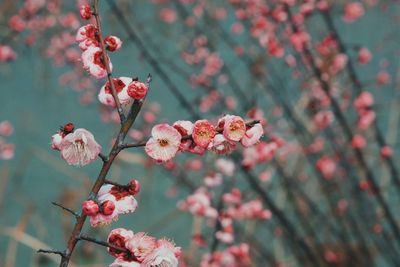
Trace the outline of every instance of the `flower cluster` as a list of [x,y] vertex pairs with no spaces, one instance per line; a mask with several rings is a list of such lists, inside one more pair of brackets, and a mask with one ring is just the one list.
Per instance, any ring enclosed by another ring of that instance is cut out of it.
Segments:
[[96,141],[92,133],[85,129],[81,128],[75,130],[75,126],[71,123],[66,123],[57,133],[52,136],[52,140],[51,145],[54,150],[59,150],[62,158],[70,165],[80,166],[84,166],[88,164],[97,159],[98,156],[101,151],[101,147]]
[[[139,100],[143,99],[146,95],[148,90],[148,87],[137,79],[133,79],[128,77],[120,77],[118,78],[112,79],[114,86],[116,90],[117,96],[122,106],[127,106],[133,102],[133,100]],[[111,82],[107,82],[101,89],[98,95],[98,98],[101,103],[108,106],[115,107],[116,105],[115,101],[112,95],[110,83]]]
[[205,254],[201,260],[200,267],[239,267],[250,266],[251,262],[250,255],[250,246],[245,243],[241,243],[241,244],[229,247],[223,251],[217,251],[211,254]]
[[0,122],[0,160],[8,160],[13,158],[14,156],[15,147],[13,143],[8,143],[5,141],[5,137],[9,137],[13,132],[14,130],[12,124],[8,121],[4,121]]
[[[102,44],[100,43],[99,32],[98,28],[93,24],[88,24],[81,27],[78,31],[76,35],[76,40],[79,44],[79,46],[83,52],[81,57],[84,69],[85,69],[93,76],[98,79],[101,79],[107,77],[107,67],[104,65],[106,64],[103,53],[101,47],[104,46],[108,51],[113,52],[119,50],[122,44],[122,41],[118,37],[114,36],[109,36],[105,37]],[[81,16],[84,19],[91,19],[91,10],[90,6],[82,6],[80,10]],[[107,62],[109,62],[109,67],[112,71],[112,65],[109,58],[107,58]]]
[[82,207],[84,215],[90,216],[90,222],[92,227],[107,225],[111,223],[112,221],[117,220],[120,214],[124,214],[131,213],[135,211],[138,205],[136,200],[134,197],[140,190],[140,183],[136,180],[132,180],[125,186],[107,184],[102,186],[99,191],[97,196],[97,200],[88,200],[83,203]]
[[355,109],[356,109],[359,116],[357,124],[357,126],[360,130],[364,130],[369,128],[372,124],[374,121],[376,116],[375,112],[371,109],[374,103],[374,98],[372,94],[370,92],[364,91],[354,100],[353,105]]
[[202,155],[207,149],[219,155],[229,154],[234,150],[239,142],[245,147],[249,147],[257,143],[263,134],[263,128],[259,122],[253,125],[246,125],[245,121],[240,116],[226,115],[219,120],[216,127],[207,120],[199,120],[194,123],[187,121],[177,121],[171,126],[167,124],[160,124],[153,127],[151,137],[146,144],[145,151],[150,157],[158,161],[163,162],[173,159],[178,151],[187,152]]
[[174,267],[178,266],[178,259],[181,255],[181,251],[180,247],[175,247],[175,244],[165,239],[158,239],[147,235],[143,232],[134,233],[130,230],[122,228],[118,228],[111,231],[108,237],[108,243],[109,243],[122,249],[119,250],[114,248],[108,248],[108,252],[117,259],[109,266],[111,267],[150,267],[157,266]]

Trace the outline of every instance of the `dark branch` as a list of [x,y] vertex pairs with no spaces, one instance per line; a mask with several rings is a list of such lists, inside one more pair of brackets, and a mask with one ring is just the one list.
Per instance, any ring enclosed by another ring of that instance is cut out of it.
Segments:
[[79,218],[80,216],[77,212],[73,211],[73,210],[66,207],[61,204],[54,202],[52,202],[53,205],[59,207],[64,210],[68,212],[74,216],[74,217]]

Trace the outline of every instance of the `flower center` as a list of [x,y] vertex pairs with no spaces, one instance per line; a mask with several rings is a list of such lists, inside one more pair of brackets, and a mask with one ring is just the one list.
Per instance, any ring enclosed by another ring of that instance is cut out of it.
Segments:
[[168,140],[164,139],[158,139],[158,142],[161,147],[164,147],[168,145],[169,144]]
[[105,67],[103,60],[102,53],[103,52],[99,51],[95,53],[94,56],[94,64],[98,65],[99,66],[104,69]]

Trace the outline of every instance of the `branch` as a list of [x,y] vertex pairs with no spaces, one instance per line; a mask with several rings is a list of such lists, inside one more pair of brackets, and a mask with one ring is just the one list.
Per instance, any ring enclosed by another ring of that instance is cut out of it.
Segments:
[[[142,142],[134,143],[124,144],[120,146],[121,151],[122,150],[127,148],[142,147],[146,145],[147,141],[140,141]],[[260,123],[260,120],[253,120],[246,123],[247,128],[248,127],[253,127],[255,124]],[[192,139],[192,135],[187,135],[182,137],[182,140],[185,140]],[[219,133],[222,133],[223,131],[223,129],[218,127],[216,131]]]
[[63,259],[66,255],[65,252],[60,251],[56,250],[50,250],[40,249],[36,251],[38,252],[37,253],[55,254],[60,255]]
[[78,240],[84,240],[93,243],[109,248],[123,252],[130,253],[130,251],[128,249],[121,247],[115,245],[107,242],[98,240],[92,237],[91,237],[82,234],[77,237]]
[[97,32],[98,30],[97,35],[101,50],[102,50],[102,54],[103,62],[105,66],[107,74],[108,81],[110,85],[112,95],[116,104],[116,106],[120,119],[121,125],[125,120],[125,116],[122,109],[121,104],[117,95],[117,94],[112,77],[112,74],[110,66],[109,58],[105,47],[103,38],[102,33],[101,22],[99,14],[98,1],[100,0],[94,0],[94,6],[93,4],[94,9],[93,16],[95,17]]
[[104,162],[108,161],[108,157],[105,155],[101,153],[99,153],[99,156],[102,160]]
[[59,207],[64,210],[68,212],[74,216],[74,217],[79,218],[80,216],[80,215],[71,209],[68,208],[64,206],[63,205],[56,202],[51,202],[53,205]]

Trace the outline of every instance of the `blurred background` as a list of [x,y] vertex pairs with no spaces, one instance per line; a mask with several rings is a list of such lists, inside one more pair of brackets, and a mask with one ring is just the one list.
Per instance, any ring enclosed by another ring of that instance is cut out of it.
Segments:
[[[124,216],[110,226],[94,229],[86,226],[84,232],[104,240],[111,229],[122,227],[172,239],[184,249],[183,266],[208,266],[400,266],[399,194],[400,188],[398,129],[399,117],[399,0],[338,1],[242,0],[219,1],[195,0],[155,0],[151,1],[101,0],[100,5],[104,33],[118,36],[123,42],[122,48],[111,56],[114,76],[138,77],[143,81],[151,72],[153,80],[146,102],[129,136],[132,141],[146,140],[156,123],[203,118],[215,120],[224,114],[236,114],[249,119],[261,119],[266,133],[257,149],[240,149],[232,155],[218,156],[208,152],[203,156],[179,154],[172,163],[161,165],[153,163],[140,148],[124,151],[113,166],[108,179],[124,183],[135,177],[142,183],[142,190],[138,197],[139,207],[135,213]],[[101,160],[82,168],[68,166],[50,146],[51,136],[65,123],[72,122],[91,131],[107,153],[118,130],[115,113],[98,103],[97,94],[104,81],[97,81],[85,72],[79,59],[81,53],[75,39],[76,30],[87,22],[80,19],[77,7],[85,1],[33,0],[22,1],[0,0],[0,136],[0,266],[57,266],[57,256],[39,255],[35,251],[40,248],[63,249],[73,226],[73,217],[50,204],[55,201],[78,211],[101,167]],[[224,232],[221,223],[180,209],[178,204],[200,187],[210,193],[212,204],[223,218],[230,207],[221,197],[235,188],[242,192],[242,204],[254,201],[271,215],[266,218],[235,218],[233,224],[233,240],[228,242],[215,233]],[[108,266],[113,260],[102,247],[81,242],[74,253],[73,266]],[[234,263],[203,263],[208,254],[229,258],[229,248],[244,243],[250,246],[250,260],[235,259]],[[235,165],[234,173],[224,173],[221,167],[231,163]],[[367,96],[361,92],[368,92],[374,97],[374,104],[365,104]],[[209,185],[216,175],[222,179],[222,184]]]

